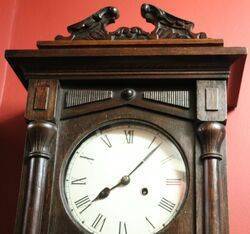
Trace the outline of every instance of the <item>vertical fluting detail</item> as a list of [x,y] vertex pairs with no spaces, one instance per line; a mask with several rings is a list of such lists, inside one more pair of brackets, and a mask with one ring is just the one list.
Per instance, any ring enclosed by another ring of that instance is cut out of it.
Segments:
[[42,217],[46,187],[47,171],[48,161],[53,157],[54,151],[54,146],[56,138],[56,134],[57,130],[56,126],[52,123],[41,121],[37,122],[32,122],[28,125],[27,134],[27,140],[28,146],[27,150],[28,154],[28,161],[27,159],[28,167],[28,176],[26,194],[26,200],[22,229],[22,234],[39,234],[41,231]]
[[172,105],[179,106],[184,108],[188,108],[190,107],[189,92],[190,91],[183,90],[185,91],[179,90],[174,90],[170,91],[147,91],[143,92],[143,98],[149,100],[164,103]]
[[113,98],[112,97],[112,91],[100,90],[89,90],[71,89],[73,90],[69,90],[66,92],[65,103],[65,108],[72,107],[88,103],[97,102],[95,101],[100,101]]
[[204,230],[205,234],[220,234],[221,232],[220,227],[221,223],[220,206],[220,187],[221,187],[219,162],[223,159],[223,155],[219,152],[223,141],[225,137],[225,127],[223,124],[216,122],[203,122],[198,128],[198,136],[200,140],[202,153],[201,158],[203,161],[204,193]]

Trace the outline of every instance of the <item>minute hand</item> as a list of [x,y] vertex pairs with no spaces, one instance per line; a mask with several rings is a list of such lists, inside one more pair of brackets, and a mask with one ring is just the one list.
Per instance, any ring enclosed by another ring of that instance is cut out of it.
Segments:
[[161,143],[159,145],[149,152],[143,160],[127,175],[129,176],[137,170],[150,156],[160,147]]

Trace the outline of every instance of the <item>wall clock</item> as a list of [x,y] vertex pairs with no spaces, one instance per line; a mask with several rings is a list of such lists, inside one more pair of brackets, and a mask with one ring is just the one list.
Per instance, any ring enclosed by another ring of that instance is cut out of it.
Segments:
[[155,25],[153,32],[147,32],[138,27],[129,28],[122,27],[113,32],[108,32],[105,27],[119,17],[119,11],[113,7],[106,7],[80,22],[68,27],[69,36],[57,36],[54,41],[46,41],[38,42],[38,50],[6,50],[6,58],[28,91],[28,98],[25,116],[28,125],[15,233],[101,233],[105,234],[202,233],[213,234],[228,233],[225,130],[227,111],[236,107],[244,64],[246,57],[246,49],[239,47],[224,47],[221,39],[208,39],[205,33],[192,33],[193,23],[176,17],[149,4],[142,4],[141,12],[146,21]]
[[[71,157],[68,161],[62,177],[62,193],[65,194],[65,205],[74,220],[80,224],[84,229],[90,232],[113,233],[154,233],[160,230],[170,222],[178,212],[182,204],[185,197],[187,184],[187,169],[182,154],[173,140],[166,136],[160,131],[153,128],[145,123],[139,122],[132,120],[123,120],[106,126],[104,129],[98,129],[87,138],[83,138],[80,144],[75,148]],[[112,169],[111,173],[107,172]],[[107,175],[111,175],[109,179]],[[104,185],[112,185],[107,187]]]

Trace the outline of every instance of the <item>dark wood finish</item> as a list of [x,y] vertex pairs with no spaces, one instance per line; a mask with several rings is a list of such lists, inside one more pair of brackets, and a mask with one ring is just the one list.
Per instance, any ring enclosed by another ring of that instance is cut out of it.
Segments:
[[49,86],[43,85],[38,85],[36,88],[35,92],[34,105],[33,109],[36,110],[46,110],[48,106],[49,90]]
[[226,81],[224,80],[198,80],[197,83],[197,119],[201,121],[225,121],[227,117],[227,108],[226,101],[227,97],[226,86]]
[[38,41],[36,46],[40,49],[64,48],[90,48],[90,47],[94,48],[107,47],[111,48],[122,47],[145,47],[149,46],[166,48],[164,47],[205,47],[209,46],[213,47],[218,46],[223,46],[224,43],[222,39],[204,39],[200,40],[194,39],[164,39],[166,40],[158,39],[154,39],[150,40],[118,40],[110,42],[109,40],[72,40],[74,41],[69,40],[47,41]]
[[65,106],[66,108],[83,105],[88,103],[92,103],[109,99],[111,99],[113,95],[112,91],[104,90],[98,90],[76,89],[69,89],[69,90],[65,92]]
[[[99,127],[120,120],[125,119],[145,121],[161,130],[166,131],[174,138],[182,151],[188,170],[188,190],[185,201],[179,213],[171,223],[160,234],[185,233],[228,234],[226,158],[225,128],[227,109],[236,107],[246,55],[246,49],[239,47],[223,47],[223,41],[214,39],[189,39],[193,38],[205,38],[205,33],[195,34],[191,32],[193,23],[178,18],[149,4],[142,4],[142,15],[147,21],[155,25],[155,29],[149,33],[137,27],[131,28],[122,27],[114,32],[108,32],[105,27],[116,20],[119,15],[117,8],[110,7],[102,9],[93,15],[69,27],[70,37],[59,36],[55,42],[38,42],[39,50],[8,50],[5,55],[8,61],[28,91],[28,99],[25,117],[29,123],[24,163],[20,191],[15,233],[54,233],[82,233],[82,229],[73,221],[66,208],[62,182],[66,163],[72,151],[82,138]],[[118,39],[151,39],[149,40],[120,40]],[[184,38],[182,39],[158,39],[160,38]]]
[[130,28],[126,27],[121,27],[113,32],[108,32],[105,27],[110,24],[115,22],[115,20],[119,18],[119,12],[117,8],[113,7],[106,7],[102,9],[90,16],[79,22],[67,27],[70,36],[66,37],[59,35],[54,39],[59,40],[77,40],[81,39],[88,40],[104,40],[102,39],[111,40],[137,39],[141,39],[145,40],[148,39],[171,38],[205,38],[207,37],[205,33],[200,33],[196,34],[192,32],[194,25],[192,22],[181,19],[174,16],[152,5],[148,4],[142,4],[141,9],[141,15],[147,22],[151,23],[156,27],[153,31],[149,33],[138,27],[134,27]]
[[31,121],[34,120],[42,120],[55,121],[56,109],[57,94],[58,82],[55,80],[32,80],[29,85],[28,97],[27,102],[27,106],[25,116],[26,119]]
[[[134,107],[143,108],[146,110],[173,115],[188,119],[195,119],[194,108],[194,103],[195,101],[193,95],[194,89],[189,85],[184,86],[182,85],[169,85],[168,89],[160,87],[166,84],[159,81],[159,84],[151,87],[140,88],[138,84],[130,82],[129,87],[133,89],[135,93],[133,98],[129,99],[123,98],[123,92],[127,89],[124,89],[124,85],[128,85],[126,83],[118,86],[113,86],[112,98],[100,101],[94,101],[87,103],[82,103],[82,105],[76,105],[69,108],[64,100],[65,104],[61,111],[61,118],[64,119],[75,117],[81,115],[87,114],[108,109],[112,109],[123,106],[129,105]],[[160,93],[168,93],[168,96],[166,96],[166,100],[159,101],[144,97],[145,93],[151,92],[155,92],[156,89]],[[78,90],[82,90],[84,93],[88,90],[96,90],[95,92],[106,90],[106,87],[101,88],[90,84],[88,85],[78,86]],[[178,101],[179,105],[178,106],[177,100],[173,94],[179,92],[187,92],[188,96],[179,97]],[[73,86],[71,89],[67,88],[63,90],[63,99],[65,100],[67,97],[68,90],[74,90]],[[187,103],[187,99],[188,101],[189,107],[181,106],[181,103]],[[79,101],[75,100],[75,104]]]
[[55,125],[51,123],[47,122],[32,122],[28,125],[27,134],[28,158],[29,169],[28,169],[26,194],[25,199],[25,206],[23,216],[22,229],[22,233],[29,233],[36,234],[41,233],[41,229],[42,221],[45,193],[46,187],[45,189],[46,182],[48,161],[53,157],[53,145],[55,142],[56,132],[57,130]]
[[[185,159],[189,171],[188,192],[185,202],[180,211],[173,222],[159,234],[184,234],[191,234],[195,233],[195,215],[193,207],[195,202],[194,185],[194,166],[193,162],[194,158],[194,148],[189,146],[194,145],[195,131],[193,127],[193,123],[184,119],[152,112],[146,111],[142,108],[136,108],[128,106],[118,108],[76,117],[76,118],[61,121],[59,131],[64,134],[59,134],[58,143],[58,150],[56,156],[57,160],[55,168],[55,179],[53,185],[53,197],[51,214],[54,219],[51,219],[49,233],[57,234],[62,233],[73,233],[80,234],[82,229],[77,225],[72,222],[72,218],[65,211],[65,197],[59,195],[63,193],[60,186],[62,183],[62,176],[60,179],[60,175],[72,151],[82,138],[91,132],[95,129],[108,123],[112,123],[115,121],[127,119],[145,121],[166,131],[177,141],[185,155]],[[202,173],[202,165],[195,168]],[[182,132],[178,130],[182,128]]]
[[225,126],[217,122],[205,122],[198,127],[198,134],[201,144],[202,153],[201,156],[201,160],[203,160],[203,166],[204,170],[203,174],[204,178],[204,232],[207,234],[218,234],[222,233],[221,226],[221,202],[220,198],[221,182],[219,166],[219,160],[223,160],[223,156],[220,152],[221,145],[225,137]]
[[[86,80],[91,81],[104,80],[142,80],[159,79],[163,80],[174,79],[188,79],[192,80],[197,79],[228,79],[228,85],[230,92],[228,95],[228,107],[232,108],[236,107],[238,94],[240,86],[244,64],[246,57],[246,49],[237,47],[227,48],[221,46],[187,46],[179,46],[182,40],[176,39],[177,46],[167,47],[168,40],[162,40],[161,46],[155,43],[151,45],[143,41],[134,43],[133,47],[124,45],[125,42],[113,44],[113,41],[100,42],[100,46],[93,47],[88,48],[89,42],[86,42],[87,48],[82,48],[68,49],[43,49],[39,50],[11,51],[6,51],[6,57],[13,68],[18,75],[25,86],[28,87],[28,80],[35,79]],[[201,40],[195,40],[198,45]],[[81,41],[81,46],[85,43]],[[233,66],[234,70],[230,70]]]

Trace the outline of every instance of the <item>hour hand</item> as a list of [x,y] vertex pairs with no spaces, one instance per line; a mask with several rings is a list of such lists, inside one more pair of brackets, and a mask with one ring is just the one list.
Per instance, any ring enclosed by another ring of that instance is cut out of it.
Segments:
[[119,182],[111,188],[105,187],[97,196],[92,202],[99,200],[104,199],[108,197],[111,191],[117,187],[121,186],[125,186],[125,185],[129,184],[130,180],[129,176],[123,176]]
[[99,200],[104,199],[109,196],[111,189],[107,187],[105,187],[96,197],[92,202]]

